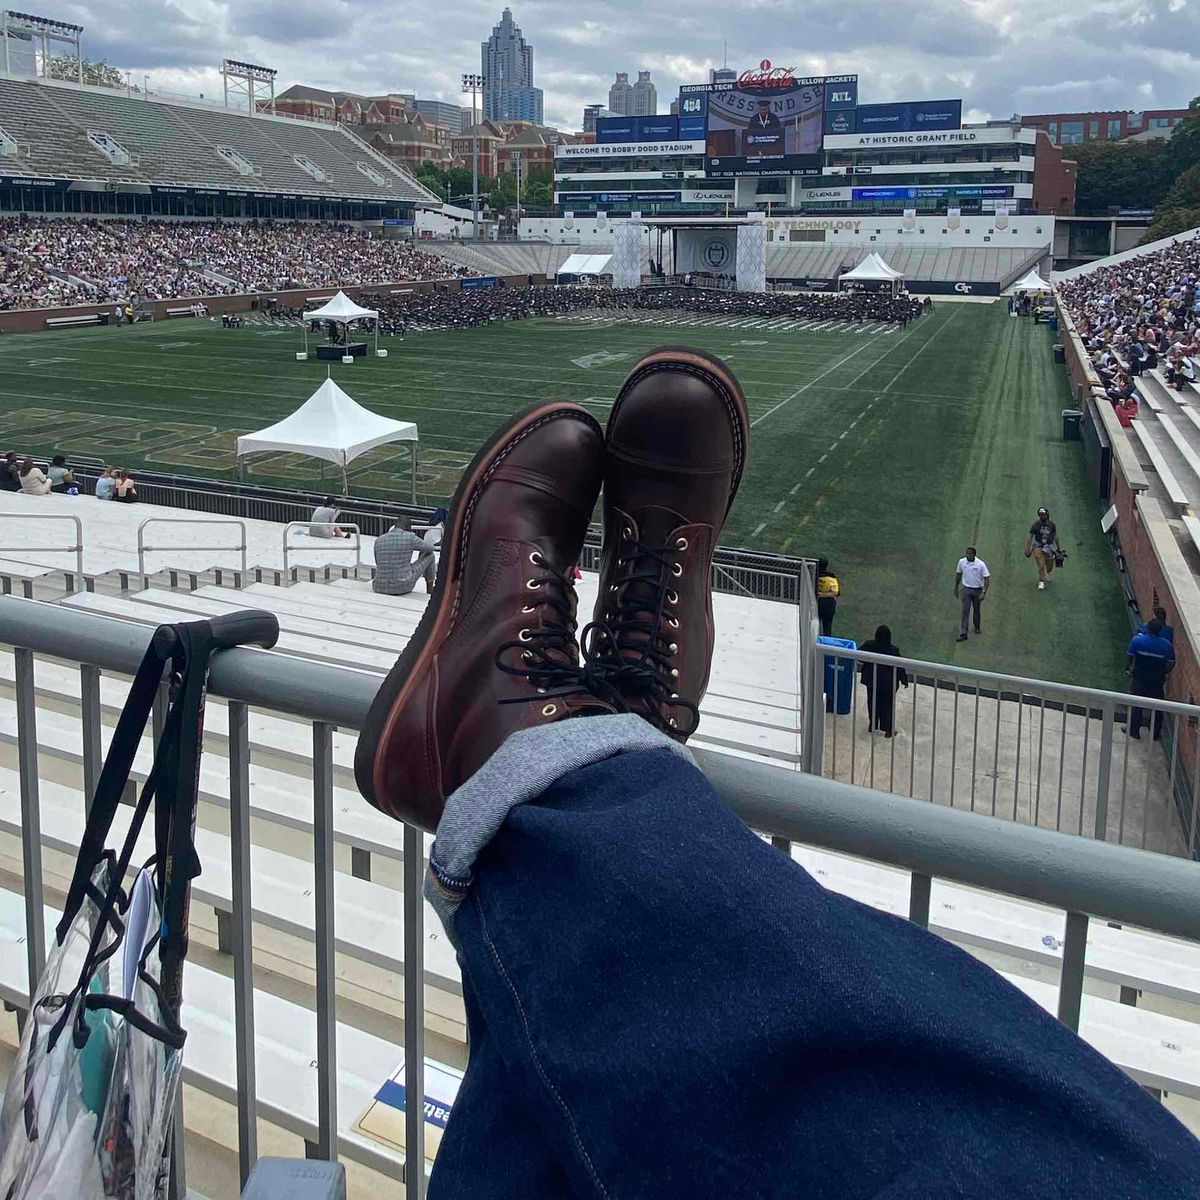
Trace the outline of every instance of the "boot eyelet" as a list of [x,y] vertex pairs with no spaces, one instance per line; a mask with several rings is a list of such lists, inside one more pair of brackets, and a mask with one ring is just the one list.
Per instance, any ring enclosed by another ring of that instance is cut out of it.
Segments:
[[683,573],[683,569],[682,564],[677,563],[672,566],[672,574],[676,577],[681,577]]
[[618,585],[614,584],[615,585],[610,585],[609,590],[610,593],[616,593],[619,589]]
[[557,711],[557,706],[553,704],[546,704],[542,710],[542,716],[553,716]]
[[531,605],[527,605],[522,608],[521,612],[524,614],[528,614],[532,613],[536,611],[536,606]]
[[668,723],[671,728],[677,728],[677,723],[674,718],[670,718]]
[[668,602],[673,605],[678,604],[679,600],[678,593],[672,590],[669,590],[666,597]]
[[688,539],[681,537],[676,540],[675,547],[679,550],[686,550],[688,547]]
[[668,618],[668,623],[672,628],[677,629],[681,626],[678,620],[674,618]]
[[528,559],[534,566],[540,566],[544,565],[544,560],[540,554],[536,551],[529,553]]
[[677,653],[678,649],[677,643],[670,643],[669,648],[669,652],[672,654]]
[[526,585],[529,590],[537,590],[541,587],[541,583],[536,580],[529,580]]
[[631,540],[633,536],[633,530],[629,527],[625,527],[623,530],[623,535],[626,540]]
[[531,641],[533,635],[531,630],[527,629],[522,629],[518,634],[518,640],[524,643],[527,643]]
[[670,699],[673,701],[679,700],[679,693],[671,693]]
[[529,651],[524,651],[521,656],[523,661],[532,661],[534,655]]
[[543,695],[547,693],[547,688],[537,688],[537,694]]
[[673,678],[679,678],[679,670],[672,668],[669,675]]

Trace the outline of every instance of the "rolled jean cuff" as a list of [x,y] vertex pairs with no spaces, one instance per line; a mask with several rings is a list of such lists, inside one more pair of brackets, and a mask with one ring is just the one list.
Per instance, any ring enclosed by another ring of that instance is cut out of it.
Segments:
[[509,736],[479,770],[448,798],[429,858],[425,895],[454,943],[452,917],[472,884],[475,864],[481,851],[500,829],[511,808],[539,797],[564,775],[628,751],[668,749],[694,765],[691,753],[640,717],[627,713],[566,720],[517,732]]

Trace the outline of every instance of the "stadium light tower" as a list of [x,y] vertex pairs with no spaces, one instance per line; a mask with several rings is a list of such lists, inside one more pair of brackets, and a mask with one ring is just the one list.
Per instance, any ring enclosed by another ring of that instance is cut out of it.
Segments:
[[472,100],[472,173],[473,178],[472,195],[472,204],[474,237],[477,242],[480,238],[478,155],[477,104],[477,95],[486,86],[486,79],[482,74],[464,73],[461,78],[461,92],[465,94],[470,93]]
[[252,113],[258,111],[259,93],[263,92],[269,94],[268,111],[275,112],[275,79],[278,73],[275,69],[238,60],[224,59],[221,68],[224,86],[224,104],[228,108],[231,91],[234,95],[243,95],[247,98],[248,110]]
[[4,49],[4,69],[6,73],[13,71],[12,49],[13,43],[20,43],[25,52],[21,55],[30,74],[36,74],[36,45],[41,42],[42,75],[49,76],[50,46],[51,41],[69,44],[73,47],[76,64],[76,82],[83,84],[82,58],[80,47],[80,36],[83,26],[25,13],[6,10],[0,13],[0,36]]

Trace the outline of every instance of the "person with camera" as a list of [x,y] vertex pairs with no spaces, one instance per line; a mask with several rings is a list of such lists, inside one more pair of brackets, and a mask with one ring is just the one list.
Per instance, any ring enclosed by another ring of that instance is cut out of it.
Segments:
[[1038,590],[1045,590],[1054,567],[1062,565],[1066,555],[1059,544],[1056,525],[1050,518],[1048,510],[1043,507],[1038,509],[1037,516],[1034,522],[1030,527],[1025,549],[1025,556],[1034,558],[1038,573]]

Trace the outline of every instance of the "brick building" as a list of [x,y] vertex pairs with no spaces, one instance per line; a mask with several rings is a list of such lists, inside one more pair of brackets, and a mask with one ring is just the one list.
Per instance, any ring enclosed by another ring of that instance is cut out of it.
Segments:
[[451,154],[455,164],[470,168],[472,164],[473,144],[473,134],[478,137],[479,172],[481,177],[494,177],[497,173],[498,163],[497,150],[506,140],[505,132],[498,123],[488,120],[483,120],[475,126],[464,130],[461,136],[451,137]]
[[[274,102],[274,110],[278,113],[310,120],[354,125],[365,124],[382,124],[401,120],[413,114],[406,97],[398,94],[368,96],[342,91],[334,91],[302,85],[293,85],[277,96]],[[269,102],[260,102],[259,107],[265,109],[269,107]]]
[[1043,129],[1055,145],[1076,144],[1093,140],[1119,140],[1151,130],[1168,130],[1179,124],[1189,111],[1185,108],[1135,111],[1114,111],[1059,113],[1021,116],[1020,121],[1024,127]]
[[1036,214],[1069,216],[1074,214],[1078,163],[1063,157],[1061,148],[1053,143],[1046,132],[1038,129],[1034,148],[1033,205]]

